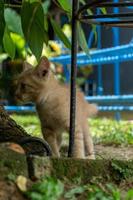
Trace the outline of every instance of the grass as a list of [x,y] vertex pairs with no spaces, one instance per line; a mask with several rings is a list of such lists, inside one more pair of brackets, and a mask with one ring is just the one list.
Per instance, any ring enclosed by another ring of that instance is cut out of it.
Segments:
[[15,114],[11,115],[12,118],[27,131],[27,133],[33,136],[41,137],[41,132],[40,123],[38,118],[35,114],[31,115],[26,115],[28,114],[22,115],[18,114]]
[[[133,122],[129,121],[122,121],[118,122],[114,120],[103,118],[99,119],[90,119],[89,122],[91,129],[92,134],[94,139],[95,144],[117,145],[125,145],[123,146],[132,145],[133,143]],[[30,134],[34,136],[41,137],[42,137],[41,133],[40,124],[38,117],[35,114],[31,115],[27,115],[13,114],[12,117],[15,121],[19,124]]]
[[100,143],[110,145],[125,145],[123,146],[132,145],[133,143],[133,122],[129,121],[117,121],[105,118],[101,119],[91,119],[90,121],[90,125],[92,129],[92,133],[94,138],[95,143]]

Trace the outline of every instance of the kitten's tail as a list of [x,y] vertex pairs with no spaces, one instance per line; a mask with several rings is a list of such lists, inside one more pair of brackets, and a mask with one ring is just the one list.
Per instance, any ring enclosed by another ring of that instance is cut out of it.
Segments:
[[91,117],[96,115],[98,112],[98,108],[96,104],[92,104],[88,103],[87,105],[87,109],[88,113],[87,111],[87,117]]

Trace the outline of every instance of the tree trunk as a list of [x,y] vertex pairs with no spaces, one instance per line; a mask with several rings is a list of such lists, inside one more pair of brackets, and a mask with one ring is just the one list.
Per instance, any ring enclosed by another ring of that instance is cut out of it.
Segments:
[[34,137],[32,137],[19,125],[11,118],[10,117],[6,111],[5,111],[3,106],[0,106],[0,143],[9,142],[17,143],[18,144],[24,149],[26,154],[44,155],[51,155],[51,151],[49,146],[44,140]]

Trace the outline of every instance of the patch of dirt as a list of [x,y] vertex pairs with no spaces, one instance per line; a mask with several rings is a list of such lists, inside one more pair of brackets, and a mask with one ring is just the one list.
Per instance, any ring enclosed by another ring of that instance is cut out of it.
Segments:
[[15,183],[7,181],[1,180],[0,181],[0,200],[26,200],[26,198],[24,198],[22,194],[18,189],[15,184]]
[[133,146],[126,147],[114,146],[108,146],[100,145],[96,145],[95,148],[96,158],[101,159],[111,159],[126,160],[133,160]]
[[[125,160],[133,160],[133,146],[123,147],[125,146],[117,146],[109,145],[111,146],[103,145],[99,144],[101,145],[94,145],[95,154],[97,159],[108,159]],[[62,147],[61,152],[62,157],[67,157],[67,152],[68,148],[66,144],[65,146]]]

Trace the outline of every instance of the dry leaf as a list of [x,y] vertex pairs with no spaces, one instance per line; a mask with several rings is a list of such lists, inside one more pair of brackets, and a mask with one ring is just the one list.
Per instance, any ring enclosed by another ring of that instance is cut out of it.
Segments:
[[23,192],[27,191],[27,178],[21,175],[17,177],[16,182],[17,187]]

